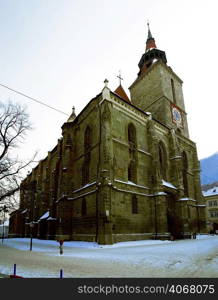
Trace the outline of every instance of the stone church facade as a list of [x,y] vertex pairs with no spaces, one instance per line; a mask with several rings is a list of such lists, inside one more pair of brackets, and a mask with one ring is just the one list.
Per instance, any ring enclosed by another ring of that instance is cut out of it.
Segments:
[[101,244],[111,244],[115,242],[155,238],[159,239],[180,238],[190,237],[193,232],[205,232],[205,206],[200,184],[200,170],[195,143],[189,139],[187,119],[182,90],[182,81],[167,64],[166,53],[157,48],[149,28],[145,52],[140,59],[138,77],[129,88],[131,96],[129,100],[121,84],[113,93],[109,88],[107,79],[101,93],[91,100],[77,117],[74,111],[62,128],[62,136],[53,150],[48,152],[48,156],[37,165],[21,184],[20,189],[20,208],[11,214],[10,223],[10,232],[11,236],[25,237],[31,234],[35,237],[43,239],[54,239],[95,241]]

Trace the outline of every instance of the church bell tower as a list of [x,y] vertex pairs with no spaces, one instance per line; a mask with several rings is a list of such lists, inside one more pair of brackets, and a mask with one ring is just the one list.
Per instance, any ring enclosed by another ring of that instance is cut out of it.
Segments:
[[157,48],[155,40],[153,37],[148,22],[148,34],[146,44],[145,51],[140,60],[138,65],[139,67],[138,77],[129,88],[132,103],[144,111],[152,113],[152,117],[170,128],[174,128],[179,133],[189,138],[189,135],[187,121],[187,115],[185,109],[182,87],[182,81],[174,71],[167,64],[167,60],[165,52]]

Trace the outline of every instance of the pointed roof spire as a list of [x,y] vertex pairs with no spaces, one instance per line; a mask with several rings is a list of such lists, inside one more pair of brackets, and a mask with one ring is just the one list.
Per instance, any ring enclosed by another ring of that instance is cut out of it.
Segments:
[[124,100],[129,103],[131,103],[130,99],[129,98],[126,93],[121,84],[116,88],[117,89],[113,92],[115,93],[119,96]]
[[129,103],[131,103],[131,102],[125,91],[122,86],[121,81],[122,80],[124,79],[121,76],[121,71],[119,71],[119,75],[116,77],[119,78],[119,85],[114,92],[115,93],[118,95],[124,100]]
[[150,49],[157,48],[156,45],[155,40],[152,35],[150,29],[150,25],[148,20],[147,24],[148,28],[148,35],[146,43],[146,51],[148,51]]
[[147,21],[148,30],[148,34],[147,41],[149,39],[153,39],[152,35],[150,30],[149,21]]

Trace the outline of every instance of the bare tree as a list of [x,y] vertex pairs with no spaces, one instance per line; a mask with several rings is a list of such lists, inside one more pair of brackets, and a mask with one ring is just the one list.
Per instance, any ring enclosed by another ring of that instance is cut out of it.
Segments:
[[16,194],[19,189],[19,185],[22,179],[24,171],[34,160],[36,153],[33,158],[25,162],[20,160],[19,159],[15,151],[24,140],[26,134],[31,128],[28,115],[26,112],[25,108],[20,105],[9,102],[5,103],[0,102],[0,204],[7,204],[7,207],[11,208],[17,204],[17,198]]

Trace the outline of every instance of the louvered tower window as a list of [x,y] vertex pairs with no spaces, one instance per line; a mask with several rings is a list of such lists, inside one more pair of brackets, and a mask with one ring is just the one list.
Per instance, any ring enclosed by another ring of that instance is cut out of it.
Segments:
[[167,175],[166,177],[167,171],[167,159],[166,150],[164,145],[163,142],[159,142],[158,147],[159,163],[160,168],[160,172],[162,179],[167,180]]
[[187,175],[188,169],[188,160],[187,155],[184,150],[182,154],[182,168],[183,180],[184,196],[188,196],[189,195],[188,182],[188,173]]
[[171,85],[172,91],[173,101],[176,105],[176,99],[175,88],[174,81],[175,80],[171,79]]

